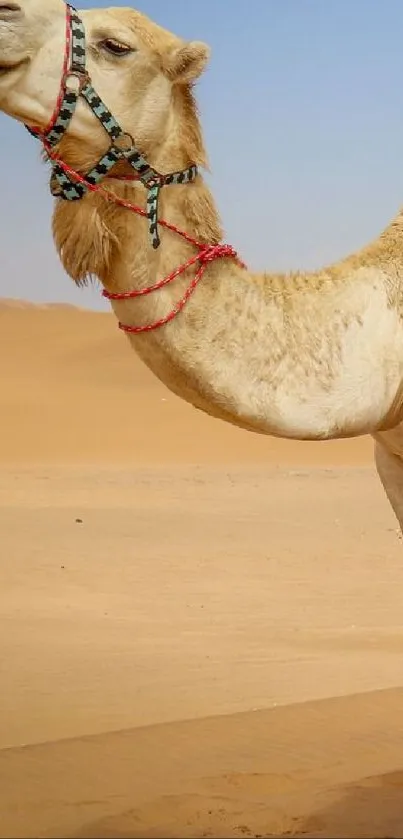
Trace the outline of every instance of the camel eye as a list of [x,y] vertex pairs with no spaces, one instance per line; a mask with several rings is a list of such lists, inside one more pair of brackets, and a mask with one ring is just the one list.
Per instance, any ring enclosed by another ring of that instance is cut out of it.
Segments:
[[115,56],[122,56],[133,52],[133,49],[125,44],[110,38],[106,38],[100,43],[100,47],[105,51]]

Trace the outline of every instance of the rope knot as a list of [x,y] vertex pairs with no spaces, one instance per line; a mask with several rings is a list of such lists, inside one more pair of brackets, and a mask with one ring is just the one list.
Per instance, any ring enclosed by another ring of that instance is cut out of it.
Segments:
[[201,265],[206,265],[218,258],[229,257],[238,258],[236,252],[232,246],[225,244],[217,244],[215,245],[209,245],[201,250],[198,256],[198,260]]
[[212,262],[216,259],[225,258],[234,258],[241,267],[246,267],[240,259],[235,249],[231,245],[225,244],[207,245],[200,251],[197,258],[200,264],[200,266],[204,268],[207,264]]

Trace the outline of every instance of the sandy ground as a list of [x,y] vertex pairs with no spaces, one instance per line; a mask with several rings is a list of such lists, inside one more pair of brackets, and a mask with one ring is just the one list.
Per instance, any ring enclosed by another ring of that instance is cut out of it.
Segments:
[[324,444],[301,444],[255,437],[204,417],[172,396],[137,362],[109,316],[60,307],[39,308],[2,303],[0,313],[0,837],[185,837],[266,836],[403,837],[403,556],[397,528],[371,464],[372,443],[367,439]]

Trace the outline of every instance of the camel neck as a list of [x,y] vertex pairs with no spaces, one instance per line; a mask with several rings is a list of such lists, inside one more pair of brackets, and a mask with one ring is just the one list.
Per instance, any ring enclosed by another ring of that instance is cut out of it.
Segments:
[[[395,419],[394,408],[401,381],[400,369],[390,369],[385,377],[385,360],[391,344],[403,348],[402,320],[390,304],[390,296],[385,279],[385,271],[373,254],[368,260],[360,258],[355,265],[348,259],[327,270],[310,275],[251,275],[231,260],[220,260],[208,266],[206,274],[182,312],[172,322],[152,332],[128,336],[133,348],[155,375],[174,393],[210,415],[261,433],[303,439],[324,439],[372,432]],[[175,233],[161,231],[161,246],[155,251],[150,247],[146,220],[125,209],[108,204],[98,195],[71,210],[64,206],[62,222],[55,217],[56,240],[67,270],[78,279],[86,272],[97,274],[108,291],[123,292],[148,287],[186,261],[196,249]],[[218,218],[209,190],[200,176],[193,184],[168,187],[161,195],[160,215],[199,240],[212,244],[222,238]],[[163,317],[180,298],[195,268],[155,293],[131,300],[112,302],[117,319],[128,325],[145,324]],[[142,187],[117,184],[118,193],[145,207],[145,192]]]
[[[174,231],[159,224],[160,246],[154,251],[149,238],[147,220],[125,208],[116,208],[114,226],[111,232],[123,246],[115,249],[114,257],[102,279],[107,292],[118,294],[134,291],[139,292],[162,281],[174,273],[200,252],[200,246],[216,245],[221,239],[222,234],[212,196],[200,174],[194,183],[167,185],[161,189],[159,204],[159,218],[174,226]],[[113,307],[120,320],[130,326],[147,324],[164,318],[172,308],[176,308],[179,301],[191,282],[199,267],[197,263],[182,272],[170,283],[147,295],[121,301],[113,301]],[[146,191],[138,184],[123,187],[125,199],[146,208]],[[111,181],[114,190],[122,191],[121,181]],[[215,272],[209,270],[210,279]]]

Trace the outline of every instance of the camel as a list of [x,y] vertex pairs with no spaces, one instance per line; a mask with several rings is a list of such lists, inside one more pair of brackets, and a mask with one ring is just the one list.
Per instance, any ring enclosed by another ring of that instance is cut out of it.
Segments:
[[[53,236],[64,269],[78,285],[97,278],[135,352],[166,387],[201,411],[253,432],[303,440],[321,440],[370,434],[374,438],[376,469],[401,528],[403,522],[403,211],[371,244],[331,266],[312,273],[250,274],[231,247],[222,244],[222,229],[214,201],[200,170],[208,165],[194,93],[196,83],[209,61],[209,47],[199,41],[184,41],[130,7],[75,12],[61,0],[0,0],[0,109],[25,125],[42,144],[45,158],[51,165],[50,187],[54,195]],[[251,213],[255,209],[251,182]]]

